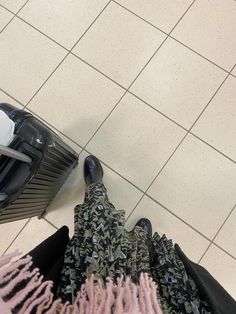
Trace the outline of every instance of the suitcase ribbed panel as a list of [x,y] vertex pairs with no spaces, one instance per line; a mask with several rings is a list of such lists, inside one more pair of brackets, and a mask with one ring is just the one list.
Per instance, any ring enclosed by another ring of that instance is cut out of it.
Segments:
[[0,210],[0,223],[3,223],[35,216],[42,216],[46,208],[53,199],[64,182],[78,162],[78,156],[72,154],[71,149],[65,144],[56,138],[54,144],[47,148],[41,161],[39,167],[28,183],[26,185],[24,189],[18,196],[16,200],[8,207]]

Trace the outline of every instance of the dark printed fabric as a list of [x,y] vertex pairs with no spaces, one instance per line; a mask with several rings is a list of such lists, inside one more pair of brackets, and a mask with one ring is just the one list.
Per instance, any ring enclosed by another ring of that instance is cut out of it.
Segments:
[[127,232],[124,227],[125,223],[125,211],[116,210],[107,198],[106,189],[103,184],[98,183],[89,186],[85,196],[84,204],[75,207],[75,233],[68,246],[65,255],[64,267],[58,292],[59,297],[61,297],[63,302],[68,301],[73,302],[76,296],[77,291],[79,291],[86,278],[94,274],[97,280],[101,280],[105,286],[105,277],[110,276],[114,281],[122,274],[124,277],[129,275],[134,282],[138,282],[141,271],[147,273],[154,279],[159,289],[159,297],[164,313],[210,313],[206,302],[199,299],[198,290],[193,280],[188,277],[183,264],[176,254],[171,241],[164,236],[160,237],[156,232],[150,240],[146,231],[137,226],[130,232]]

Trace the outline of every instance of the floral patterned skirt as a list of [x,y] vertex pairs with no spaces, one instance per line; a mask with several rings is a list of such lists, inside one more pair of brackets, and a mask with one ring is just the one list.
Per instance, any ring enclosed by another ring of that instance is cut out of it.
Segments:
[[58,294],[62,299],[63,302],[68,301],[73,302],[82,284],[93,274],[97,280],[101,281],[105,286],[106,282],[106,277],[111,277],[114,281],[122,275],[124,279],[129,275],[133,282],[138,282],[141,273],[148,273],[156,283],[158,290],[158,296],[164,313],[210,313],[209,307],[205,301],[200,298],[196,284],[187,274],[184,265],[176,253],[172,241],[167,239],[165,235],[160,236],[156,232],[151,239],[146,232],[141,227],[137,226],[130,232],[126,231],[124,227],[125,223],[125,211],[118,210],[109,202],[106,189],[102,183],[97,183],[89,186],[85,196],[84,204],[75,207],[75,229],[74,234],[67,248],[65,255],[64,267],[62,273]]

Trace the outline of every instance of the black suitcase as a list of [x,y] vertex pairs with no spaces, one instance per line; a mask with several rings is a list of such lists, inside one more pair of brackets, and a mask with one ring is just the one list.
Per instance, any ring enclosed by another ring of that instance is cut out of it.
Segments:
[[28,160],[24,161],[18,160],[5,155],[0,155],[0,195],[6,195],[0,199],[0,223],[3,223],[36,216],[41,217],[44,213],[46,209],[71,172],[78,165],[78,154],[62,141],[59,136],[31,114],[22,110],[20,110],[8,104],[0,103],[0,110],[4,111],[15,124],[15,136],[9,147],[15,151],[20,152],[27,156]]

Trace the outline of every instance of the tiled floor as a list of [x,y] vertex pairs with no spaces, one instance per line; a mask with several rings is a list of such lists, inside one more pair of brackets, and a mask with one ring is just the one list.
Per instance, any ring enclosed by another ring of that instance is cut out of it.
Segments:
[[179,2],[168,0],[116,0],[70,0],[47,1],[33,0],[0,0],[0,101],[7,101],[34,113],[46,122],[80,153],[80,167],[73,172],[42,220],[36,218],[0,225],[0,255],[19,247],[25,253],[62,225],[67,223],[73,235],[73,206],[83,200],[84,190],[82,167],[84,157],[90,153],[97,155],[103,163],[105,172],[105,181],[111,199],[118,209],[125,209],[127,213],[127,229],[132,228],[137,219],[143,216],[150,218],[156,231],[166,234],[180,244],[190,257],[206,267],[236,299],[236,191],[236,102],[236,2],[232,0],[183,0]]

